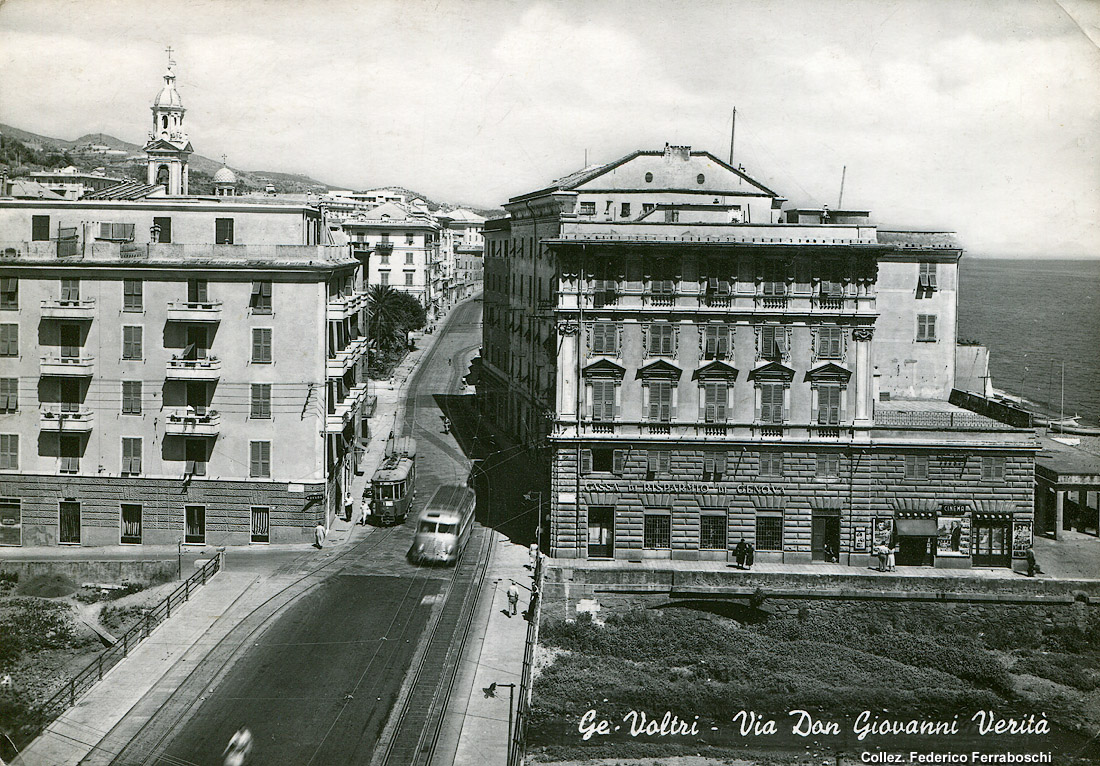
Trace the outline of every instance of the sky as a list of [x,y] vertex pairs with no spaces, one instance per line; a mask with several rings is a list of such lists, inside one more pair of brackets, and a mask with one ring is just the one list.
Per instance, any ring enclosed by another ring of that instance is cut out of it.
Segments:
[[98,131],[143,144],[170,44],[194,150],[242,169],[305,173],[325,183],[356,189],[402,184],[438,201],[493,207],[591,163],[609,162],[636,149],[660,149],[668,141],[729,156],[732,109],[737,108],[734,162],[796,205],[838,205],[844,175],[843,207],[868,210],[881,225],[955,230],[973,255],[1028,257],[1100,257],[1100,0],[574,0],[523,2],[504,0],[157,0],[0,0],[0,122],[66,140]]

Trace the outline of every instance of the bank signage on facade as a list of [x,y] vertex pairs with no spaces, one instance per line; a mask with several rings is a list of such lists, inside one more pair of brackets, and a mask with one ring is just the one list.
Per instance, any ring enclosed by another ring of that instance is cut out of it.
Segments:
[[666,483],[658,482],[630,483],[591,483],[585,482],[583,489],[590,492],[606,492],[621,493],[626,491],[697,494],[756,495],[784,495],[786,490],[783,486],[771,484],[745,484],[731,485],[696,483]]

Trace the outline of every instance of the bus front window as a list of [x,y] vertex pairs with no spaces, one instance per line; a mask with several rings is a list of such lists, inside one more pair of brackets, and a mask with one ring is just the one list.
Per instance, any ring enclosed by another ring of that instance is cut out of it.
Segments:
[[436,523],[427,521],[422,521],[418,531],[421,533],[432,533],[436,532]]
[[438,529],[439,533],[444,534],[455,534],[457,526],[456,524],[440,524]]

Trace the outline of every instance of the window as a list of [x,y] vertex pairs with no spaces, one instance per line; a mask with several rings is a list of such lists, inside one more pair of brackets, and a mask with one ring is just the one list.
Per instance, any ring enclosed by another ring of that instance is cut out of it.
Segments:
[[18,340],[18,324],[0,324],[0,357],[15,357],[19,355]]
[[828,326],[823,326],[818,329],[818,343],[817,354],[818,358],[827,359],[841,359],[843,350],[843,329],[840,327]]
[[215,221],[215,244],[234,244],[234,219],[230,218],[217,218]]
[[1001,456],[982,456],[982,481],[1001,481],[1004,479],[1005,467],[1005,458]]
[[75,474],[79,472],[80,466],[80,436],[73,434],[60,434],[60,473]]
[[414,245],[415,239],[413,233],[409,232],[405,234],[405,245]]
[[727,454],[724,450],[711,454],[704,454],[703,477],[703,481],[717,481],[721,480],[725,473],[727,462]]
[[918,321],[916,341],[920,342],[936,342],[936,315],[919,314],[917,318]]
[[81,540],[81,529],[80,506],[79,502],[69,501],[64,501],[59,504],[59,544],[79,544]]
[[251,543],[269,543],[269,520],[270,508],[254,506],[251,509]]
[[199,506],[189,505],[185,507],[185,543],[196,543],[200,544],[205,543],[205,506]]
[[126,475],[135,476],[142,474],[142,439],[139,437],[122,437],[122,459],[121,472]]
[[596,212],[595,202],[580,202],[579,209],[579,215],[584,216],[594,216]]
[[131,242],[134,240],[135,224],[100,222],[98,235],[96,239],[101,240],[119,242]]
[[651,478],[656,476],[667,475],[671,472],[671,452],[667,450],[648,450],[646,453],[646,460],[647,476]]
[[671,548],[671,513],[646,513],[644,517],[643,544],[644,549],[666,549]]
[[124,311],[143,311],[143,284],[141,280],[137,279],[123,279],[123,295],[124,299],[123,306]]
[[142,541],[142,506],[138,504],[121,503],[121,537],[120,542],[123,544],[140,544]]
[[760,387],[761,401],[761,408],[760,421],[767,424],[782,424],[785,420],[785,409],[784,405],[785,385],[778,383],[762,383]]
[[414,265],[414,254],[411,252],[405,252],[405,265]]
[[672,418],[672,383],[668,381],[653,381],[648,384],[649,398],[649,406],[648,410],[649,420],[655,422],[670,422]]
[[607,448],[598,448],[594,449],[581,449],[581,474],[587,474],[598,472],[621,474],[624,470],[626,450],[614,450]]
[[76,278],[64,278],[60,280],[61,294],[60,300],[62,304],[74,304],[79,303],[80,297],[80,280]]
[[921,262],[919,266],[918,289],[931,292],[937,290],[938,263],[930,262]]
[[405,280],[405,286],[413,286],[414,272],[410,271],[404,272]]
[[250,417],[258,419],[271,419],[271,384],[251,384],[251,400]]
[[18,378],[0,378],[0,412],[14,412],[18,410]]
[[0,279],[0,309],[18,309],[18,279],[13,277],[4,277]]
[[172,243],[172,219],[169,217],[153,217],[153,241],[157,243]]
[[22,544],[21,535],[21,500],[17,498],[0,498],[0,545],[18,546]]
[[727,546],[727,522],[725,513],[720,514],[714,513],[701,513],[700,518],[700,550],[725,550]]
[[597,322],[592,325],[591,332],[592,345],[591,352],[595,354],[617,355],[618,351],[618,327],[616,323],[612,322]]
[[379,275],[380,277],[380,285],[388,285],[389,283],[390,271],[381,271]]
[[18,448],[19,436],[16,434],[0,434],[0,470],[18,470],[19,466],[18,458],[19,454]]
[[665,223],[675,223],[679,222],[679,210],[665,210]]
[[839,453],[818,453],[817,458],[816,475],[821,478],[831,479],[839,477],[840,467],[840,457]]
[[785,327],[777,325],[765,325],[760,328],[760,357],[767,360],[780,361],[785,357],[787,350],[787,335]]
[[268,314],[272,313],[272,282],[269,280],[261,280],[252,282],[252,289],[250,303],[250,307],[254,314]]
[[271,474],[271,443],[268,441],[250,441],[250,477],[257,478],[270,478]]
[[142,414],[142,381],[122,381],[122,414],[133,415],[138,415]]
[[653,203],[643,203],[642,208],[643,216],[651,212],[655,209],[656,205]]
[[383,265],[389,265],[390,263],[388,254],[382,254],[381,257],[380,264]]
[[123,326],[123,351],[122,356],[123,360],[141,360],[143,355],[142,341],[143,329],[141,326]]
[[621,203],[620,216],[625,218],[630,217],[631,211],[631,204],[626,202]]
[[644,178],[646,183],[650,183],[652,182],[654,177],[652,172],[646,172]]
[[727,359],[730,355],[731,338],[730,327],[724,324],[707,324],[704,330],[704,359]]
[[763,263],[763,274],[762,287],[764,296],[781,296],[786,295],[787,289],[785,270],[785,264],[777,260],[768,260]]
[[655,323],[649,325],[648,332],[648,351],[650,356],[670,356],[674,354],[675,327],[670,323]]
[[697,184],[701,185],[705,183],[705,175],[701,173],[699,175],[698,173],[696,180],[697,180]]
[[50,219],[49,215],[34,215],[32,218],[32,233],[31,237],[32,241],[49,241]]
[[819,385],[818,390],[818,411],[817,416],[819,425],[839,425],[840,421],[841,391],[841,385]]
[[759,474],[762,477],[775,478],[783,478],[783,460],[784,452],[776,450],[766,450],[759,453],[760,463]]
[[709,381],[702,384],[703,394],[703,405],[701,409],[701,419],[706,423],[726,423],[727,415],[728,393],[728,384],[723,381]]
[[782,543],[783,531],[781,516],[758,516],[756,520],[756,550],[761,551],[782,551],[783,547]]
[[192,438],[185,441],[185,472],[187,476],[206,476],[207,448],[206,442],[204,439]]
[[80,336],[80,327],[74,324],[63,324],[58,327],[60,346],[60,353],[62,358],[71,359],[79,358],[81,349]]
[[929,462],[927,455],[907,455],[904,457],[905,479],[927,479]]
[[615,403],[616,396],[617,382],[609,380],[595,380],[590,383],[592,398],[592,407],[591,416],[593,421],[613,421],[619,413]]
[[252,333],[252,363],[272,363],[272,328],[253,328]]
[[204,279],[188,279],[187,302],[191,304],[208,302],[208,281]]

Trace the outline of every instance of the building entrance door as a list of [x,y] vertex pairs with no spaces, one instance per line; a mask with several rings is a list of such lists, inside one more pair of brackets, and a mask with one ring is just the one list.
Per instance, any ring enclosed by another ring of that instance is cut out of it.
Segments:
[[811,550],[812,554],[812,560],[817,561],[835,562],[839,560],[838,556],[840,545],[840,524],[839,511],[815,511],[812,518]]
[[1011,546],[1010,521],[1006,519],[983,519],[979,518],[974,520],[973,538],[974,542],[972,566],[986,566],[1007,567],[1011,565]]
[[920,536],[899,536],[898,541],[898,550],[896,554],[896,565],[901,566],[932,566],[931,549],[930,541],[936,538]]
[[589,507],[588,512],[588,557],[612,558],[614,554],[614,507]]
[[81,538],[80,502],[64,501],[60,503],[59,543],[80,544]]

